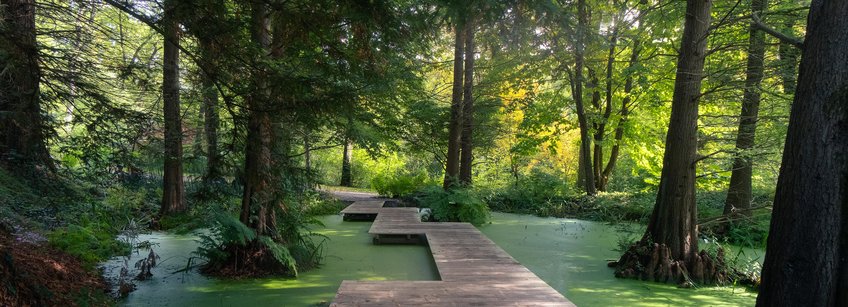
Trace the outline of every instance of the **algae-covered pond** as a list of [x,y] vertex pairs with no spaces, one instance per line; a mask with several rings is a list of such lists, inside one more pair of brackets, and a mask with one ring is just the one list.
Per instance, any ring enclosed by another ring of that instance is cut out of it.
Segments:
[[[192,251],[196,248],[195,236],[157,233],[142,236],[140,240],[155,243],[154,250],[162,257],[152,280],[135,282],[139,288],[120,303],[129,306],[295,306],[326,305],[333,297],[342,280],[438,280],[438,275],[426,246],[392,245],[373,245],[367,232],[371,222],[342,222],[341,216],[325,216],[320,219],[327,227],[316,231],[328,237],[325,263],[319,268],[303,273],[296,279],[269,278],[238,281],[211,279],[195,273],[172,273],[185,267]],[[754,304],[755,294],[740,288],[724,287],[720,288],[680,289],[670,285],[615,279],[605,260],[616,258],[620,254],[616,250],[618,240],[629,233],[621,226],[613,226],[600,223],[569,219],[545,218],[523,215],[494,213],[492,223],[481,227],[481,231],[515,258],[579,306],[749,306]],[[116,275],[122,259],[116,259],[106,264],[106,274]],[[759,252],[747,250],[746,257],[760,257]],[[128,262],[131,266],[141,255],[135,255]]]

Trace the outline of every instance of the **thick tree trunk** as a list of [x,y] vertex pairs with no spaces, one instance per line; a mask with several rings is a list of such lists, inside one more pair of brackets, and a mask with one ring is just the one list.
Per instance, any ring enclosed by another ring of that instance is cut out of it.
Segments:
[[[749,28],[749,42],[745,85],[736,142],[737,155],[734,160],[730,183],[724,209],[724,215],[730,214],[737,209],[746,209],[751,207],[752,195],[752,159],[747,154],[754,145],[761,93],[760,85],[763,77],[763,69],[765,50],[765,34],[752,24]],[[767,8],[767,0],[754,0],[751,4],[752,13],[760,15]]]
[[39,97],[39,89],[40,71],[35,29],[35,2],[31,0],[8,0],[0,4],[0,23],[4,28],[0,37],[0,54],[4,54],[0,62],[0,115],[0,158],[9,169],[23,170],[30,167],[44,167],[46,171],[52,172],[56,170],[46,147],[45,127]]
[[848,209],[848,17],[848,2],[814,0],[811,4],[796,93],[792,107],[782,163],[775,195],[773,211],[757,306],[848,306]]
[[473,97],[473,86],[475,46],[474,44],[475,26],[473,18],[469,18],[466,26],[466,32],[464,56],[465,60],[464,75],[464,92],[462,112],[461,150],[459,175],[460,183],[466,186],[471,185],[472,181],[473,145],[473,120],[474,116]]
[[[676,282],[683,282],[683,276],[689,275],[694,282],[708,282],[718,279],[716,265],[702,253],[698,253],[697,209],[695,199],[695,165],[697,160],[698,112],[702,76],[706,53],[706,45],[710,22],[711,0],[688,0],[682,42],[678,59],[670,123],[668,129],[661,178],[655,206],[642,240],[630,248],[620,259],[616,272],[617,276],[648,278]],[[651,261],[654,252],[658,254],[662,264],[657,267],[655,261]]]
[[578,14],[577,41],[575,47],[575,71],[574,75],[572,95],[575,102],[580,134],[580,152],[579,156],[581,160],[579,164],[583,175],[583,186],[587,195],[596,195],[595,182],[591,158],[591,141],[589,135],[589,129],[588,122],[583,103],[583,75],[585,39],[586,33],[588,26],[588,12],[586,6],[585,0],[577,0]]
[[448,189],[458,184],[461,134],[462,121],[463,69],[465,30],[464,24],[457,22],[455,26],[454,70],[453,73],[453,83],[451,105],[451,113],[449,125],[448,148],[446,159],[446,168],[443,188]]
[[352,161],[352,144],[349,138],[346,138],[344,143],[342,165],[340,185],[343,186],[348,187],[352,186],[351,159]]
[[[245,153],[244,190],[240,218],[241,222],[254,229],[258,235],[264,235],[273,234],[276,228],[276,221],[272,206],[275,197],[273,189],[273,178],[274,161],[272,155],[273,129],[268,108],[268,101],[269,97],[267,81],[267,72],[258,67],[253,76],[256,88],[248,98],[248,126]],[[253,42],[261,48],[263,57],[267,57],[270,53],[270,22],[267,4],[259,0],[253,0],[251,4],[252,21],[251,34]]]
[[179,37],[179,25],[173,13],[177,4],[174,0],[167,0],[165,4],[164,30],[165,38],[165,45],[163,55],[163,93],[164,115],[164,164],[163,195],[160,214],[164,215],[186,211],[184,189],[182,159],[182,134],[179,92],[180,88],[179,77],[179,51],[178,47]]

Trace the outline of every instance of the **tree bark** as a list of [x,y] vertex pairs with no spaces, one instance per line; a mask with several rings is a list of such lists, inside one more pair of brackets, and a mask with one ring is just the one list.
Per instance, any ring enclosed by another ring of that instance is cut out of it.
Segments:
[[465,60],[464,75],[464,92],[462,112],[462,125],[460,145],[461,149],[459,177],[461,184],[465,186],[471,185],[472,181],[473,145],[473,127],[474,109],[473,104],[474,62],[475,48],[474,41],[475,29],[474,18],[469,18],[465,27],[466,31],[464,56]]
[[54,172],[55,168],[46,146],[46,131],[39,96],[39,84],[41,72],[39,65],[38,46],[36,42],[35,21],[35,2],[31,0],[9,0],[0,5],[0,15],[4,29],[0,38],[0,53],[5,54],[0,63],[0,125],[0,158],[10,170],[24,170],[23,166],[41,168],[49,172]]
[[[268,108],[268,101],[269,97],[267,81],[267,72],[262,68],[255,68],[253,79],[256,88],[248,97],[248,121],[247,138],[245,152],[244,191],[242,199],[241,222],[254,229],[258,235],[273,234],[276,227],[275,217],[272,206],[275,197],[272,184],[274,164],[272,154],[273,129]],[[267,58],[270,53],[270,24],[268,8],[266,3],[260,0],[253,0],[251,4],[251,37],[253,42],[260,47],[261,53],[260,58]]]
[[461,133],[462,122],[463,74],[463,67],[465,31],[465,27],[464,23],[457,21],[455,27],[454,69],[453,74],[453,81],[451,105],[451,113],[449,125],[448,150],[446,157],[446,168],[443,186],[445,190],[458,185]]
[[723,252],[719,249],[719,256],[715,260],[705,252],[698,253],[697,209],[695,199],[695,167],[697,156],[697,131],[698,108],[710,21],[711,0],[688,0],[683,35],[677,66],[670,122],[668,129],[661,178],[655,206],[643,238],[628,249],[617,263],[615,276],[688,283],[689,280],[702,283],[726,280],[726,275],[720,271],[725,267],[722,262]]
[[[749,42],[745,85],[736,141],[736,148],[737,154],[734,160],[730,183],[723,214],[730,214],[736,209],[745,209],[750,208],[752,199],[752,160],[747,154],[754,145],[761,93],[760,85],[763,77],[763,69],[765,50],[765,34],[752,24],[749,28]],[[761,14],[767,8],[767,0],[752,0],[751,9],[753,14]]]
[[163,58],[163,94],[164,116],[164,161],[163,194],[160,214],[165,215],[182,212],[186,210],[184,195],[183,168],[182,163],[182,130],[180,106],[179,59],[179,47],[175,44],[179,43],[179,25],[174,15],[177,3],[173,0],[169,0],[164,3],[165,11],[163,31],[165,35]]
[[588,15],[585,0],[577,0],[578,20],[577,35],[575,47],[575,66],[574,83],[572,93],[573,98],[575,102],[580,132],[580,155],[583,177],[583,186],[587,195],[596,195],[595,182],[591,158],[591,143],[587,118],[585,112],[583,101],[583,75],[585,34],[588,26]]
[[695,164],[697,156],[697,124],[701,83],[706,53],[706,46],[710,22],[711,0],[688,0],[681,48],[678,59],[670,122],[667,134],[662,174],[655,206],[646,231],[645,238],[670,247],[671,259],[682,260],[689,265],[692,261],[698,248],[697,223],[697,211],[695,199]]
[[766,254],[757,306],[848,306],[848,209],[848,18],[848,2],[814,0],[811,5],[799,72],[797,90],[792,106],[781,168],[776,190]]

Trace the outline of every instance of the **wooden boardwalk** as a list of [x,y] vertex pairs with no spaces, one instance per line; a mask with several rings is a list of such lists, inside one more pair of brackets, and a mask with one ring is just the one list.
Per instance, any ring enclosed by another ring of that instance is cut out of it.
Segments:
[[355,202],[341,213],[354,215],[371,214],[377,216],[368,233],[374,236],[374,243],[404,243],[423,242],[428,244],[440,276],[441,281],[343,281],[331,306],[528,306],[575,306],[571,302],[518,262],[469,223],[436,223],[420,221],[417,208],[384,208],[371,202],[365,203]]

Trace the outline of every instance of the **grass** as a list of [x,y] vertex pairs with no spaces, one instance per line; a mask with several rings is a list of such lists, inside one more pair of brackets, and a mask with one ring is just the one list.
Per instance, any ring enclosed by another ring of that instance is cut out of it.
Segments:
[[377,192],[373,189],[369,188],[351,187],[336,186],[326,185],[319,185],[318,190],[330,192],[351,192],[368,193],[372,193],[376,194]]

